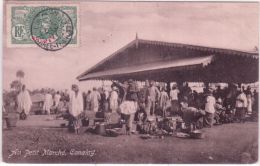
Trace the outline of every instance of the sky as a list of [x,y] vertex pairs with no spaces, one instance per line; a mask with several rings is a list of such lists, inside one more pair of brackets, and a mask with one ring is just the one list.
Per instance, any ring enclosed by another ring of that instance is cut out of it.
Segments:
[[[3,63],[3,88],[8,90],[12,81],[16,79],[16,70],[22,70],[26,73],[23,81],[26,85],[28,89],[44,88],[69,89],[72,83],[78,83],[83,90],[89,89],[93,86],[97,86],[101,85],[101,81],[93,81],[77,82],[76,77],[80,74],[111,54],[135,39],[137,33],[139,38],[143,39],[200,45],[251,51],[258,45],[259,20],[258,13],[259,8],[257,3],[216,3],[194,2],[77,2],[79,9],[78,20],[79,18],[78,30],[79,44],[75,47],[66,47],[58,51],[53,52],[47,51],[39,47],[23,48],[11,48],[4,44]],[[8,36],[4,33],[4,41]]]

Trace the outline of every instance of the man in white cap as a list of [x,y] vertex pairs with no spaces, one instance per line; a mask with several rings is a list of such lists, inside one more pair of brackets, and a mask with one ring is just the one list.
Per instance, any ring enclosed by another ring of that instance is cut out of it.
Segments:
[[78,134],[78,131],[81,125],[81,121],[79,116],[83,111],[84,110],[83,103],[83,98],[82,94],[79,90],[79,89],[77,85],[73,84],[72,86],[72,90],[70,94],[69,111],[70,113],[73,117],[73,122],[72,122],[76,133]]

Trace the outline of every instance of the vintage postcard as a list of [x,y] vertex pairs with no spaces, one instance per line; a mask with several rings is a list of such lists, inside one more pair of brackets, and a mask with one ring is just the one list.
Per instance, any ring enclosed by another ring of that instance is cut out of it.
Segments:
[[160,164],[259,164],[259,126],[258,118],[259,102],[259,2],[221,2],[125,1],[41,0],[4,0],[3,5],[3,22],[2,97],[2,161],[6,163],[49,163]]

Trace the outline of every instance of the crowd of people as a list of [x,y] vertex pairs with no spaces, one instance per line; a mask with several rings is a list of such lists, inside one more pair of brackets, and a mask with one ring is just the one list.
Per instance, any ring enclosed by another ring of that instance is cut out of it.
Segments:
[[[117,81],[112,82],[111,88],[94,88],[86,93],[82,93],[77,85],[72,85],[71,92],[66,92],[46,90],[44,95],[44,99],[42,109],[46,114],[65,112],[70,113],[70,123],[74,126],[76,133],[81,125],[81,117],[86,111],[101,112],[105,113],[105,117],[108,123],[112,113],[119,114],[119,120],[125,121],[127,133],[130,134],[133,129],[133,120],[140,121],[144,123],[157,116],[164,117],[181,116],[189,132],[197,128],[207,127],[211,127],[215,124],[219,124],[235,122],[245,122],[246,117],[258,118],[258,92],[252,91],[250,86],[246,87],[239,85],[229,84],[223,90],[219,85],[215,90],[206,85],[201,93],[191,89],[188,83],[178,84],[174,84],[168,90],[166,85],[158,84],[154,81],[146,80],[144,86],[139,87],[136,82],[131,79],[122,83]],[[29,94],[24,85],[21,89],[17,97],[18,107],[19,112],[28,115],[32,104]]]
[[113,82],[111,86],[111,90],[104,88],[98,88],[100,89],[93,88],[93,90],[83,94],[83,110],[88,110],[96,112],[105,112],[108,120],[111,113],[117,113],[120,115],[120,119],[125,121],[127,130],[129,134],[134,130],[132,126],[134,120],[139,121],[141,117],[143,123],[153,117],[181,116],[189,131],[191,131],[197,128],[206,127],[211,127],[215,124],[219,124],[235,122],[245,122],[247,116],[257,118],[258,106],[258,94],[255,90],[253,93],[249,85],[245,90],[245,87],[240,85],[230,84],[222,90],[219,85],[216,89],[212,89],[207,86],[203,89],[203,92],[199,93],[189,87],[188,83],[182,84],[184,85],[174,84],[169,91],[166,86],[162,86],[154,81],[145,81],[145,85],[143,87],[139,87],[136,82],[131,79],[122,83],[118,82]]

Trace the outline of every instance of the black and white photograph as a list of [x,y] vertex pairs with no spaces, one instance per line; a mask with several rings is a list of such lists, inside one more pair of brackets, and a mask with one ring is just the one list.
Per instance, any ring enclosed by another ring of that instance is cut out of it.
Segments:
[[259,161],[259,125],[258,121],[259,104],[259,5],[259,1],[109,1],[58,0],[3,0],[2,71],[2,162],[7,163],[47,164],[45,163],[64,164],[74,163],[85,164],[246,164],[257,165]]

